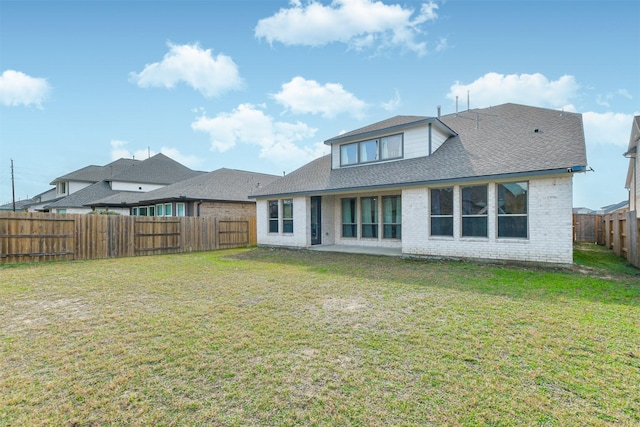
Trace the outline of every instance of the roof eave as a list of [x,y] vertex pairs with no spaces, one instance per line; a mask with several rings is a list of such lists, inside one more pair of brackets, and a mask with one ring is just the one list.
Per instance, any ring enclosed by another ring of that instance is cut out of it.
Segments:
[[313,190],[294,192],[287,192],[262,195],[250,195],[249,199],[261,199],[311,195],[324,194],[337,194],[392,189],[397,189],[411,187],[434,186],[471,182],[484,181],[511,180],[520,178],[546,176],[553,175],[562,175],[578,173],[586,170],[586,165],[577,165],[572,167],[560,168],[545,170],[517,172],[512,173],[464,177],[417,181],[413,182],[385,184],[367,186],[349,187],[331,189]]

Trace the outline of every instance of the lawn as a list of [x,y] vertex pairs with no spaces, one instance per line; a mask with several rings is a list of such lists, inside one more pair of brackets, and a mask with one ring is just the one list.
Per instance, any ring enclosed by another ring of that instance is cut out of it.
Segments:
[[0,268],[0,426],[46,425],[79,426],[99,425],[358,426],[492,425],[496,426],[637,425],[640,421],[640,274],[620,260],[603,260],[608,254],[588,246],[576,248],[577,269],[571,271],[258,248],[180,255],[7,266]]

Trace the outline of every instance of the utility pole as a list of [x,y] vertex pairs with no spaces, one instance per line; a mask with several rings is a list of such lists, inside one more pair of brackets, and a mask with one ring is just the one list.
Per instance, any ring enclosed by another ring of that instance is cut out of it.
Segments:
[[11,159],[11,171],[12,191],[12,202],[13,212],[17,211],[16,210],[15,203],[15,191],[14,176],[14,172],[13,159]]

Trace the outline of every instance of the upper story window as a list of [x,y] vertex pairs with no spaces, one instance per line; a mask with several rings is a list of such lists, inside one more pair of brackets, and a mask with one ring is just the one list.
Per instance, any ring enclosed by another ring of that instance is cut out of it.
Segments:
[[340,146],[340,165],[344,166],[402,158],[403,154],[403,134],[397,134],[380,138],[346,144]]
[[57,185],[57,194],[60,195],[66,195],[67,193],[67,182],[63,182],[65,181],[61,182],[58,182]]

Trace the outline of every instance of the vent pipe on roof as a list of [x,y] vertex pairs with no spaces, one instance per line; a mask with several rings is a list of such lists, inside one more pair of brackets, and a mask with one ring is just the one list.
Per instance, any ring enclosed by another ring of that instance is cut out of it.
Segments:
[[440,118],[441,116],[441,107],[439,104],[437,107],[437,117]]

